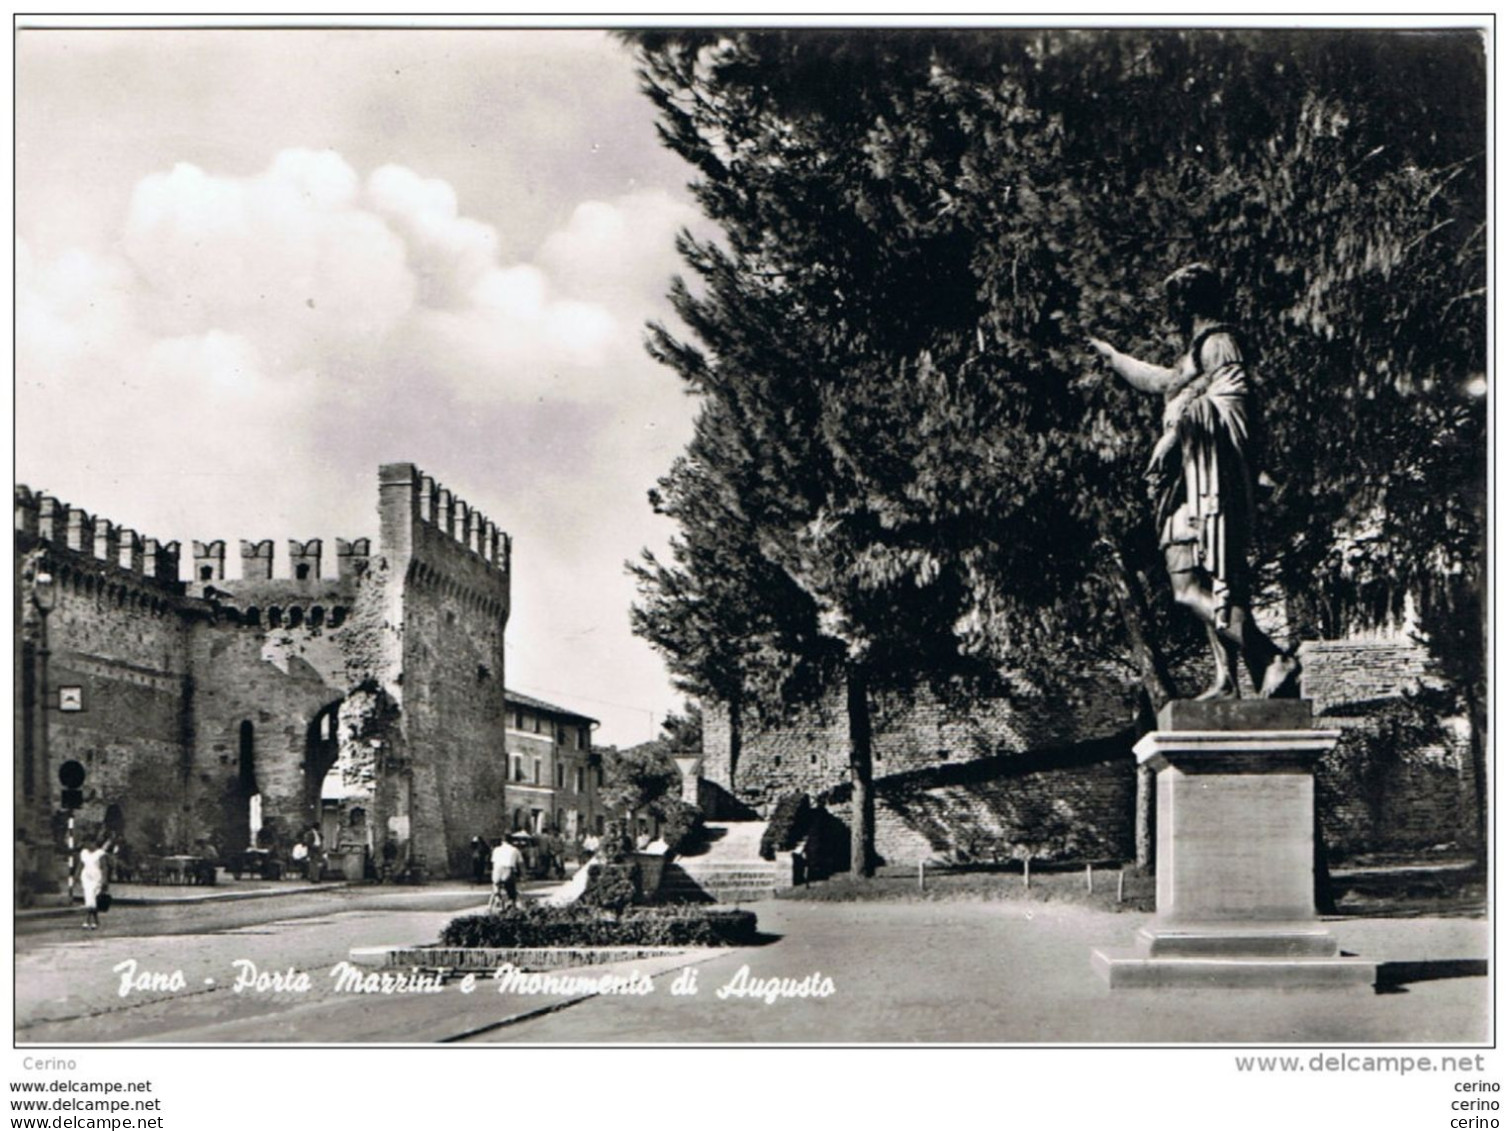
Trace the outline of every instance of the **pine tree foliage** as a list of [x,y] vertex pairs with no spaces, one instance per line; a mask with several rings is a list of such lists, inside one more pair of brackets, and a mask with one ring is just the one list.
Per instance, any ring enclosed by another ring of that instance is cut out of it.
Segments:
[[679,239],[688,274],[670,294],[685,333],[653,325],[648,346],[702,402],[695,438],[653,499],[681,527],[671,562],[641,561],[635,627],[662,650],[688,691],[782,705],[847,680],[870,690],[1008,669],[1045,678],[1120,659],[1157,702],[1171,691],[1160,641],[1189,644],[1189,628],[1171,620],[1141,475],[1162,406],[1097,374],[1083,341],[1093,331],[1137,355],[1172,363],[1181,345],[1161,321],[1158,283],[1172,268],[1203,258],[1224,274],[1259,384],[1271,491],[1263,506],[1258,567],[1310,613],[1309,632],[1334,632],[1415,592],[1432,593],[1436,641],[1477,640],[1465,668],[1482,673],[1481,601],[1486,421],[1486,71],[1482,42],[1471,32],[1117,31],[656,31],[631,34],[664,143],[696,170],[692,190],[717,237]]

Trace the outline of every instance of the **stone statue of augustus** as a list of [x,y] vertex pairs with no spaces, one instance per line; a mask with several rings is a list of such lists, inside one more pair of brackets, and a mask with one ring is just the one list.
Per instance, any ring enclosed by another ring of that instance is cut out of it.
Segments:
[[1256,470],[1252,442],[1256,405],[1237,330],[1222,320],[1223,294],[1220,278],[1210,266],[1199,262],[1176,271],[1164,282],[1170,310],[1189,346],[1171,369],[1148,363],[1121,352],[1099,337],[1089,343],[1132,388],[1164,397],[1163,428],[1145,473],[1153,488],[1158,534],[1176,602],[1193,611],[1206,629],[1215,661],[1214,680],[1198,699],[1240,698],[1243,663],[1259,696],[1266,698],[1298,696],[1299,660],[1279,649],[1251,618],[1248,551],[1253,537]]

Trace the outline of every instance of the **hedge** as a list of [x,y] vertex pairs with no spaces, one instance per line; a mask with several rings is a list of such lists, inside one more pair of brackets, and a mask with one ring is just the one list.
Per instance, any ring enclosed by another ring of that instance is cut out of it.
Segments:
[[762,838],[759,853],[765,860],[773,860],[777,852],[793,850],[805,836],[812,812],[809,800],[805,793],[791,793],[780,798],[774,809]]
[[535,904],[506,909],[502,914],[461,916],[451,921],[441,932],[440,945],[458,947],[627,946],[725,946],[750,945],[756,940],[757,918],[752,911],[678,906],[633,908],[616,918],[599,910],[571,905],[559,907]]

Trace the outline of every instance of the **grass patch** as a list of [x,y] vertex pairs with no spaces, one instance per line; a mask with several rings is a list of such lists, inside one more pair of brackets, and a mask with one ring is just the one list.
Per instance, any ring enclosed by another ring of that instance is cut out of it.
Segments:
[[1479,918],[1486,916],[1486,876],[1483,869],[1471,861],[1432,859],[1425,862],[1411,863],[1369,859],[1332,867],[1332,888],[1339,914],[1372,917],[1458,917]]
[[[1093,869],[1093,892],[1089,888],[1083,867],[1076,871],[1033,869],[1030,884],[1025,883],[1020,865],[927,870],[923,886],[919,886],[916,869],[882,867],[873,878],[864,879],[845,874],[778,893],[780,899],[822,902],[887,901],[908,902],[937,901],[1024,901],[1069,903],[1113,911],[1150,911],[1154,908],[1155,878],[1113,868]],[[1121,899],[1118,903],[1118,877],[1121,881]]]
[[[776,894],[781,899],[824,902],[888,901],[1026,901],[1067,903],[1109,911],[1153,912],[1156,908],[1156,878],[1127,869],[1122,878],[1121,901],[1117,899],[1118,868],[1093,868],[1094,890],[1089,891],[1083,867],[1034,866],[1030,886],[1025,885],[1020,864],[929,869],[920,888],[915,867],[882,867],[872,879],[857,878],[847,873]],[[1386,863],[1374,858],[1331,865],[1331,887],[1339,915],[1384,918],[1437,917],[1483,917],[1486,913],[1486,879],[1481,868],[1467,861],[1427,856],[1408,863],[1391,857]]]

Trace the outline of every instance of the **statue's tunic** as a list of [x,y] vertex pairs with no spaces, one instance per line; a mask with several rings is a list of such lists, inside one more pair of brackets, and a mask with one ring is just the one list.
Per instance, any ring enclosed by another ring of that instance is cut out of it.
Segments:
[[1174,382],[1165,391],[1164,429],[1146,471],[1154,487],[1160,539],[1172,571],[1201,568],[1211,575],[1218,627],[1226,627],[1232,604],[1247,604],[1247,554],[1253,521],[1253,478],[1249,381],[1240,348],[1229,326],[1215,326],[1200,333],[1178,365]]

